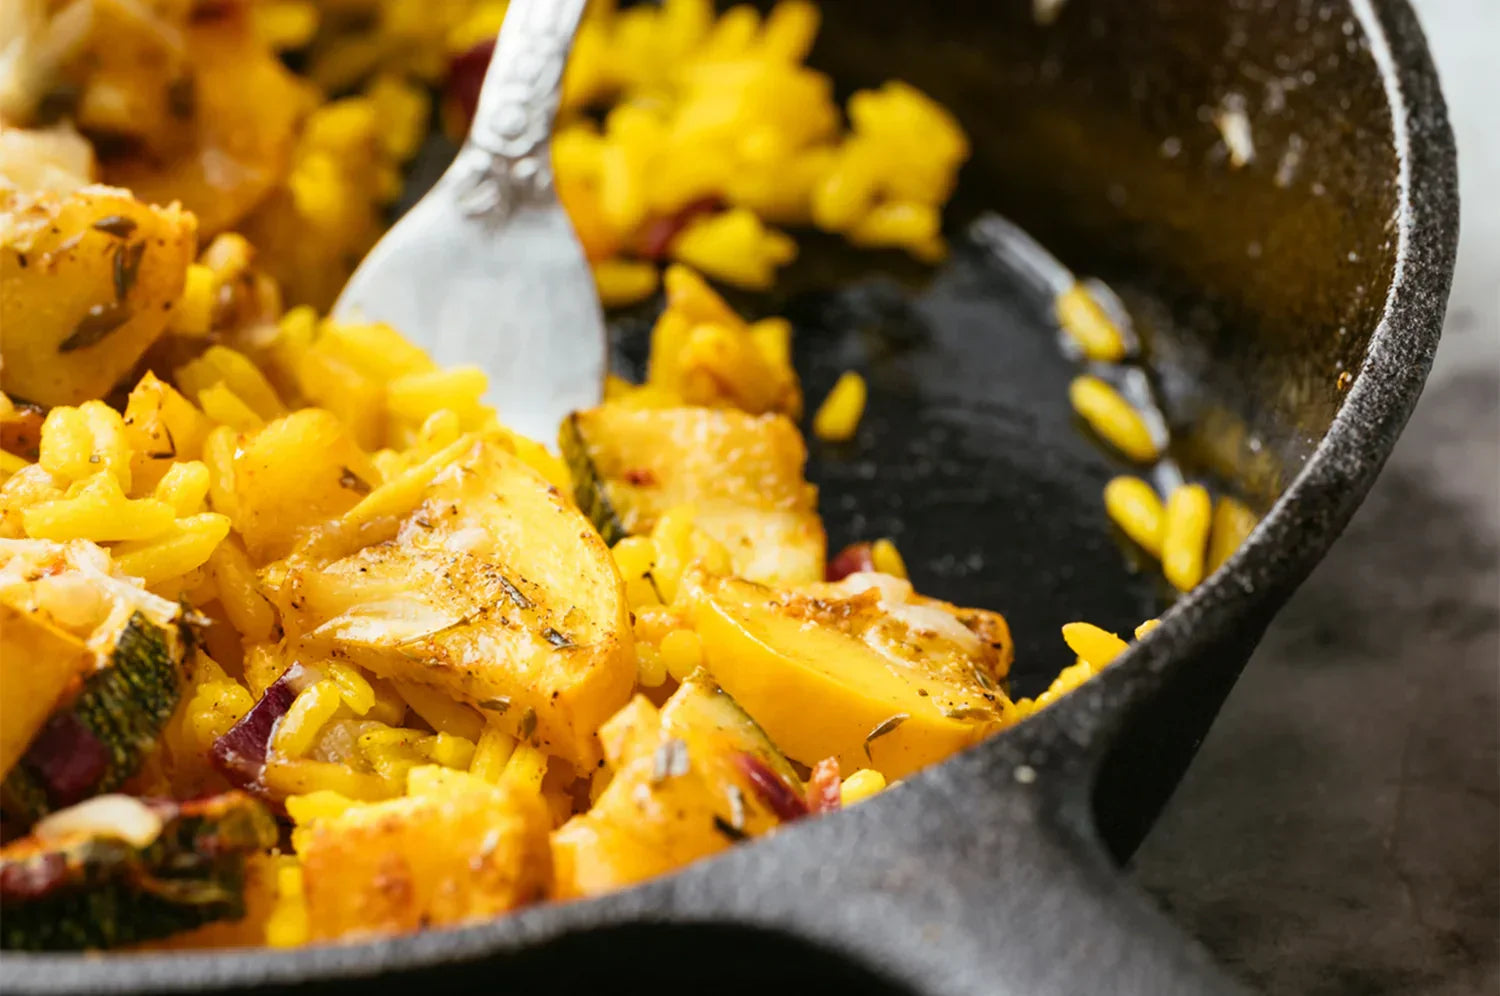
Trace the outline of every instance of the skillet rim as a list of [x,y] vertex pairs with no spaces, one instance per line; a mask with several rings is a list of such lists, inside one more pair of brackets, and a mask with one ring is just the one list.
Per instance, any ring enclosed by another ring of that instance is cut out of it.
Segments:
[[[1393,154],[1397,163],[1394,268],[1384,304],[1358,374],[1319,444],[1243,546],[1221,570],[1164,614],[1161,623],[1102,674],[1042,713],[960,756],[983,756],[990,775],[971,789],[991,789],[994,769],[1009,773],[1024,763],[1082,776],[1063,790],[1062,806],[1076,811],[1099,758],[1128,715],[1186,667],[1213,664],[1199,659],[1258,613],[1274,611],[1305,578],[1337,538],[1374,482],[1420,396],[1440,338],[1456,252],[1459,220],[1455,145],[1431,52],[1409,0],[1348,0],[1367,38],[1389,109]],[[652,896],[666,896],[688,869],[592,900],[536,906],[487,923],[380,940],[276,952],[261,948],[107,955],[3,952],[6,991],[39,993],[192,991],[368,978],[384,971],[428,968],[515,951],[589,926],[648,918]],[[908,780],[903,792],[938,792],[957,767],[951,759]],[[753,860],[763,841],[734,848],[742,860]],[[697,871],[727,862],[722,858],[696,865]]]

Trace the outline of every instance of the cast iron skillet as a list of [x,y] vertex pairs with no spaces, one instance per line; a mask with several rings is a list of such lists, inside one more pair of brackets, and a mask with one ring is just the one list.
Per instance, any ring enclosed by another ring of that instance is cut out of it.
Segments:
[[[1080,272],[1105,277],[1132,306],[1188,467],[1232,485],[1268,514],[1245,549],[1100,678],[1028,722],[846,813],[809,822],[664,879],[592,902],[542,907],[474,928],[305,951],[110,957],[6,956],[7,990],[232,991],[251,988],[410,992],[422,986],[531,992],[580,988],[725,993],[779,988],[918,993],[1214,993],[1235,988],[1117,872],[1166,799],[1271,616],[1327,549],[1373,481],[1418,396],[1438,339],[1457,235],[1454,150],[1436,78],[1416,20],[1403,0],[1152,0],[1070,0],[1049,28],[1034,24],[1029,0],[969,0],[944,4],[828,0],[818,63],[851,88],[900,74],[958,111],[976,144],[954,211],[958,222],[994,208],[1022,223]],[[1116,467],[1070,421],[1064,394],[1071,367],[1055,350],[1044,308],[962,237],[953,260],[937,272],[812,247],[778,298],[748,304],[793,316],[809,398],[819,398],[839,369],[857,365],[871,377],[873,405],[857,443],[812,453],[832,541],[894,533],[925,591],[1004,610],[1018,633],[1017,693],[1035,693],[1066,658],[1056,627],[1079,617],[1122,631],[1162,608],[1153,573],[1133,573],[1103,520],[1098,491]],[[1237,170],[1228,165],[1211,114],[1238,99],[1251,119],[1256,160]],[[639,323],[623,323],[620,363],[639,355]]]

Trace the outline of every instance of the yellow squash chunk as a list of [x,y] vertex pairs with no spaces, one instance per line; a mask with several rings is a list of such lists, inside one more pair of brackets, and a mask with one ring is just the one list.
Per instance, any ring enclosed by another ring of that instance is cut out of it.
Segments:
[[161,334],[184,284],[186,270],[196,251],[196,224],[193,216],[176,207],[154,207],[133,198],[128,191],[90,185],[68,194],[45,194],[34,198],[0,190],[0,356],[0,387],[6,394],[44,405],[73,405],[107,394]]
[[748,326],[699,275],[684,265],[672,265],[663,276],[668,305],[652,330],[647,385],[662,396],[695,406],[738,408],[751,413],[778,412],[797,418],[801,412],[802,401],[800,385],[784,344],[790,337],[790,327],[776,319]]
[[891,781],[939,760],[1013,721],[1014,708],[998,685],[1010,663],[1012,644],[1003,619],[997,614],[965,609],[913,595],[908,582],[878,574],[857,574],[839,583],[808,586],[798,592],[780,592],[736,579],[693,578],[692,619],[703,645],[708,669],[790,757],[807,765],[834,755],[845,772],[872,767]]
[[753,720],[701,669],[686,679],[659,712],[640,695],[606,724],[600,735],[614,775],[590,811],[569,821],[552,835],[557,895],[562,898],[595,895],[666,872],[723,850],[740,839],[765,833],[791,814],[779,813],[747,773],[747,764],[756,767],[763,778],[780,780],[786,797],[800,805],[804,789],[793,769]]
[[[449,447],[436,474],[408,490],[400,480],[377,488],[332,528],[333,541],[312,542],[263,576],[276,589],[289,637],[315,656],[351,660],[379,676],[427,686],[484,711],[510,732],[581,767],[592,767],[598,756],[595,730],[628,699],[636,671],[632,635],[622,582],[603,541],[578,510],[497,437],[468,437]],[[333,556],[318,552],[335,543]]]
[[359,447],[348,430],[333,414],[319,409],[305,409],[270,423],[243,442],[234,461],[235,523],[253,560],[263,561],[284,556],[310,528],[338,517],[372,490],[380,476],[368,457]]
[[350,807],[336,815],[315,820],[297,833],[311,941],[390,934],[493,917],[545,897],[551,874],[548,838],[551,820],[541,796],[459,774],[450,785],[430,794]]
[[96,657],[83,641],[50,625],[37,615],[0,602],[0,685],[5,691],[0,697],[0,777],[4,776],[21,757],[39,730],[70,689],[93,669]]
[[185,51],[191,65],[192,104],[187,122],[177,128],[189,136],[185,146],[175,155],[164,158],[142,155],[116,157],[104,165],[105,181],[133,190],[143,201],[164,204],[179,201],[197,216],[205,238],[234,226],[265,198],[287,173],[299,122],[310,106],[310,92],[253,36],[248,11],[230,6],[208,19],[197,20],[186,30]]
[[780,415],[756,416],[732,409],[682,408],[648,409],[606,405],[573,415],[562,429],[562,449],[575,478],[575,492],[607,537],[648,534],[663,514],[675,507],[692,504],[695,524],[728,550],[735,574],[768,584],[798,584],[822,579],[827,543],[816,509],[817,490],[804,479],[805,445],[793,422]]

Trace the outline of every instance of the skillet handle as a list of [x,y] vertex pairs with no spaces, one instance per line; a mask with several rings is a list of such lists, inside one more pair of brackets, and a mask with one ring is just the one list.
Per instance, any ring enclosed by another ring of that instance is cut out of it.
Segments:
[[[851,857],[840,863],[849,870],[827,885],[838,910],[820,925],[803,919],[802,928],[890,979],[926,996],[970,996],[974,994],[1120,994],[1206,996],[1247,992],[1218,967],[1198,943],[1181,932],[1108,858],[1094,831],[1087,798],[1092,764],[1038,770],[1006,753],[981,747],[853,809],[842,817],[863,827],[841,835]],[[976,785],[992,789],[976,799]]]

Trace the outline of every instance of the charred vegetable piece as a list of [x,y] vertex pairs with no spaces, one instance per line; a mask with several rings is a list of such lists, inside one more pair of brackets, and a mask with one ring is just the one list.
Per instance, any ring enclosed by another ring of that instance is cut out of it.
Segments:
[[84,678],[76,696],[51,715],[0,787],[0,799],[7,816],[29,823],[51,811],[120,785],[135,772],[174,710],[180,694],[182,643],[179,635],[137,613],[131,616],[116,640],[107,665]]
[[[219,7],[212,18],[193,18],[184,31],[183,52],[187,60],[186,73],[169,80],[157,77],[171,123],[172,148],[111,157],[102,164],[105,181],[133,190],[142,200],[163,204],[179,201],[195,215],[206,237],[235,226],[271,193],[279,177],[285,177],[300,121],[310,105],[309,91],[257,40],[248,11],[231,4]],[[135,79],[146,78],[137,67]]]
[[1001,688],[1012,650],[1008,629],[999,614],[964,609],[913,594],[910,583],[885,575],[860,572],[839,583],[808,585],[794,591],[778,591],[737,579],[711,579],[697,574],[691,598],[693,623],[702,638],[708,669],[793,759],[808,765],[833,756],[845,771],[870,766],[892,780],[941,759],[1015,720],[1014,708]]
[[0,810],[24,827],[47,812],[119,785],[136,771],[179,699],[185,641],[180,605],[149,593],[136,580],[116,574],[107,553],[94,543],[0,539],[0,698],[1,748]]
[[645,409],[612,404],[572,415],[561,428],[560,446],[574,479],[576,500],[611,544],[627,535],[648,533],[662,514],[677,505],[692,504],[697,525],[728,549],[736,574],[764,583],[791,584],[823,580],[826,538],[816,511],[816,489],[804,480],[805,446],[794,424],[782,415],[752,415],[732,409],[685,408]]
[[188,266],[197,250],[195,217],[176,206],[156,207],[133,198],[128,191],[90,185],[68,194],[24,195],[0,191],[0,352],[4,357],[0,386],[7,394],[45,405],[75,404],[107,394],[163,332],[175,301],[181,296]]
[[301,861],[311,938],[315,940],[394,933],[491,917],[544,898],[552,875],[548,837],[552,818],[539,794],[504,783],[496,785],[459,771],[423,766],[409,774],[411,796],[351,807],[336,816],[316,820],[294,835]]
[[0,672],[3,676],[3,692],[0,696],[0,772],[8,772],[22,756],[68,692],[94,668],[94,656],[83,640],[52,625],[49,621],[6,604],[0,604]]
[[465,437],[407,476],[385,482],[285,561],[263,573],[278,600],[290,644],[307,659],[332,658],[352,661],[380,677],[410,684],[488,712],[506,731],[584,768],[598,760],[597,727],[628,700],[635,676],[632,632],[621,581],[608,549],[580,512],[497,436]]
[[568,822],[552,835],[557,894],[564,897],[594,895],[668,871],[807,814],[803,785],[790,764],[755,722],[700,668],[676,690],[659,712],[640,696],[607,723],[600,733],[614,774],[592,809]]
[[[71,950],[114,947],[165,936],[209,922],[237,918],[244,914],[243,886],[245,857],[276,844],[276,825],[263,805],[236,791],[211,798],[185,803],[108,796],[51,817],[33,835],[0,848],[0,947],[9,950]],[[103,810],[99,803],[112,803],[114,820],[128,816],[129,830],[119,835],[102,812],[83,814],[84,809]],[[150,839],[139,839],[142,821]]]

